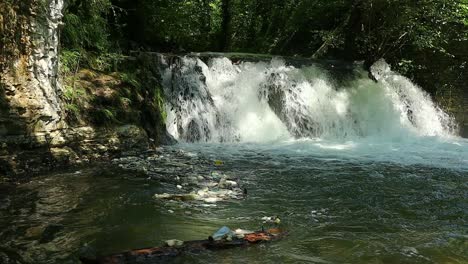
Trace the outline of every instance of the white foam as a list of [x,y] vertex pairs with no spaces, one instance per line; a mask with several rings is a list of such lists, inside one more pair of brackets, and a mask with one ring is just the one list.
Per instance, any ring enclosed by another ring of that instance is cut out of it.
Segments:
[[[364,73],[347,87],[334,87],[328,75],[315,66],[305,67],[300,69],[285,65],[283,61],[275,59],[270,62],[246,63],[234,66],[228,58],[213,58],[207,65],[199,59],[185,57],[178,66],[170,66],[163,76],[167,97],[171,97],[167,126],[170,133],[179,140],[184,140],[191,135],[184,135],[191,121],[197,123],[200,131],[209,131],[197,140],[211,142],[265,142],[304,137],[332,140],[353,140],[365,138],[379,138],[385,140],[404,140],[409,137],[427,136],[446,137],[453,137],[455,129],[454,120],[436,106],[425,92],[406,78],[391,71],[389,66],[383,61],[378,61],[371,69],[379,83],[370,80]],[[282,116],[272,110],[268,102],[270,96],[276,92],[282,94],[281,100]],[[196,95],[189,99],[177,94],[179,90]],[[174,67],[181,69],[178,74],[174,74]]]

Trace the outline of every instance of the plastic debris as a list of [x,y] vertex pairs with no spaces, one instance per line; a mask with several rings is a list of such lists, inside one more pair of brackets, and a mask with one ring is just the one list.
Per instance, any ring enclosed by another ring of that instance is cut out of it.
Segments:
[[281,222],[280,218],[277,216],[270,216],[272,217],[264,216],[266,217],[262,217],[261,220],[263,220],[263,223],[273,223],[279,225]]
[[288,234],[287,232],[279,229],[272,229],[257,231],[247,234],[245,234],[243,238],[239,238],[229,235],[233,232],[227,227],[223,227],[215,233],[220,235],[224,234],[220,240],[214,240],[212,236],[209,239],[205,240],[182,241],[173,239],[166,241],[165,246],[159,247],[142,248],[106,256],[99,257],[95,259],[91,259],[83,257],[80,258],[81,262],[85,264],[94,264],[98,263],[103,264],[128,263],[150,263],[166,263],[170,257],[176,257],[185,253],[194,253],[199,252],[202,250],[210,250],[212,251],[230,249],[234,247],[242,247],[264,243],[280,239]]
[[224,165],[224,162],[220,160],[215,160],[214,163],[215,166],[220,166]]
[[274,223],[279,225],[281,222],[280,218],[278,217],[276,217],[274,221]]
[[184,241],[178,240],[176,239],[173,239],[165,241],[165,245],[171,247],[179,247],[183,245],[184,243]]
[[231,237],[232,240],[232,232],[229,227],[224,226],[222,227],[212,235],[212,237],[216,242],[216,240],[220,240],[226,238]]
[[255,232],[253,231],[241,229],[237,229],[234,231],[234,235],[239,239],[243,238],[246,236],[244,235],[250,234]]

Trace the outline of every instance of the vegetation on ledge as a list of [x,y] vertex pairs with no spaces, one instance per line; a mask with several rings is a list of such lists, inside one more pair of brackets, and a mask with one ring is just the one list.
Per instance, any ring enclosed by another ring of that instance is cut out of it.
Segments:
[[62,34],[62,55],[63,61],[72,54],[81,67],[109,73],[115,70],[123,55],[127,55],[134,50],[175,52],[198,51],[245,52],[346,60],[363,60],[367,66],[383,56],[397,71],[412,79],[430,93],[445,109],[463,116],[466,78],[468,71],[466,60],[468,53],[468,0],[434,0],[413,1],[401,0],[340,0],[324,1],[302,0],[181,0],[142,1],[122,0],[102,0],[88,1],[70,0],[64,19],[65,24]]

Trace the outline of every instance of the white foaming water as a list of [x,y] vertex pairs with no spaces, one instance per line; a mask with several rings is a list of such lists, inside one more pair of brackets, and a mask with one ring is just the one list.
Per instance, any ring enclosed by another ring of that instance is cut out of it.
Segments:
[[167,125],[169,133],[182,142],[237,143],[255,143],[254,147],[276,153],[303,154],[361,160],[367,160],[468,168],[468,142],[456,136],[456,126],[453,119],[434,104],[429,95],[406,78],[391,71],[389,66],[382,60],[372,66],[371,70],[378,83],[368,78],[366,71],[355,71],[355,79],[339,86],[330,73],[315,65],[299,68],[288,66],[282,60],[274,59],[270,62],[246,62],[235,65],[227,58],[212,58],[206,65],[201,59],[190,57],[180,57],[169,63],[163,61],[163,83],[167,100]]
[[314,138],[344,140],[372,137],[387,138],[399,138],[413,136],[431,136],[448,137],[454,135],[455,122],[445,113],[436,107],[428,95],[406,78],[391,71],[388,65],[383,61],[376,62],[371,69],[380,83],[376,83],[363,74],[346,87],[335,87],[328,74],[314,66],[299,68],[288,66],[281,60],[273,60],[269,63],[260,62],[235,65],[227,58],[213,58],[207,65],[198,58],[183,57],[165,71],[164,82],[168,104],[168,120],[167,125],[171,134],[177,139],[189,141],[216,142],[262,142],[293,138]]

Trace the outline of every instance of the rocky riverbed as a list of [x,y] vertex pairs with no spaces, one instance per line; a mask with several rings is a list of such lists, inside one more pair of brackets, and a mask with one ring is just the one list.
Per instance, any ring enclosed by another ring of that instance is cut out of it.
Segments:
[[125,171],[134,173],[141,176],[145,177],[149,180],[156,180],[165,184],[165,192],[159,193],[155,193],[153,197],[156,201],[166,205],[170,214],[176,210],[191,207],[215,207],[217,202],[244,198],[247,194],[247,189],[243,188],[239,178],[224,171],[225,162],[221,160],[211,160],[203,157],[199,157],[196,153],[180,150],[175,150],[169,151],[161,149],[158,149],[137,155],[113,159],[112,163]]

